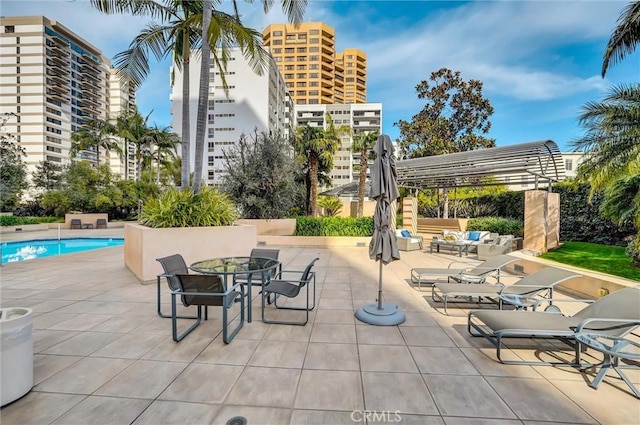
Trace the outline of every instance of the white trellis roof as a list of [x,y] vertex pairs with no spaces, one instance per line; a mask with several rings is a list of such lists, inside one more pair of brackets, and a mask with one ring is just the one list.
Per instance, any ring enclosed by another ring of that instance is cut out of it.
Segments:
[[550,140],[545,140],[465,152],[396,161],[396,167],[399,186],[420,189],[474,186],[482,186],[492,183],[480,182],[483,177],[493,176],[498,180],[493,184],[504,184],[508,182],[520,184],[538,184],[561,181],[565,179],[565,170],[560,151],[556,143]]

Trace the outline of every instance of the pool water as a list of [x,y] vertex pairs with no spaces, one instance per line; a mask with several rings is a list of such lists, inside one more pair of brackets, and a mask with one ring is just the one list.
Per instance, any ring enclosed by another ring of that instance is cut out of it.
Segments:
[[34,240],[14,242],[7,242],[1,244],[2,257],[1,262],[6,263],[67,254],[110,247],[121,246],[125,243],[123,238],[70,238],[69,239],[53,240]]

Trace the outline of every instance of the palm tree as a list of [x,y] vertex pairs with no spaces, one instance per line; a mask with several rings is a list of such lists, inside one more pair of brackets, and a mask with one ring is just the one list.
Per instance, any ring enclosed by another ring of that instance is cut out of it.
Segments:
[[[209,76],[211,49],[213,49],[213,59],[219,69],[226,70],[229,50],[235,43],[239,46],[257,74],[261,75],[267,66],[269,58],[267,52],[262,47],[261,34],[242,26],[236,0],[232,1],[234,12],[232,16],[212,9],[213,0],[203,0],[203,11],[201,40],[208,40],[208,43],[202,43],[201,54],[201,65],[196,126],[194,180],[194,189],[197,194],[200,190],[205,151],[205,134],[208,110],[209,82]],[[297,24],[301,22],[306,8],[307,0],[281,0],[281,4],[290,22]],[[273,4],[273,0],[262,0],[263,9],[266,14]],[[222,85],[226,88],[225,73],[220,73]],[[254,0],[245,0],[250,3]]]
[[601,102],[589,102],[583,106],[579,119],[580,124],[587,130],[585,135],[573,141],[572,145],[576,151],[582,151],[588,154],[578,170],[580,177],[589,181],[593,191],[600,191],[613,181],[628,174],[631,167],[635,166],[640,160],[640,102],[640,84],[636,83],[632,85],[621,85],[613,87]]
[[170,127],[159,128],[157,125],[149,130],[148,139],[152,149],[150,160],[156,162],[156,183],[160,185],[160,174],[161,166],[165,167],[168,164],[174,162],[177,152],[176,146],[181,142],[178,135],[172,131]]
[[360,153],[359,185],[358,188],[358,202],[357,217],[362,217],[365,191],[365,185],[368,168],[369,153],[373,150],[374,147],[379,135],[377,131],[372,132],[360,133],[353,136],[352,151]]
[[134,155],[136,166],[136,181],[140,180],[144,158],[150,154],[149,141],[149,130],[147,123],[149,115],[142,117],[137,110],[133,112],[126,112],[119,116],[116,121],[117,134],[125,141],[125,146],[128,148],[130,144],[134,146]]
[[602,77],[605,76],[610,64],[614,64],[622,60],[629,54],[633,53],[637,45],[640,44],[640,1],[635,1],[626,6],[618,19],[616,28],[615,28],[607,45],[607,47],[603,56]]
[[[240,20],[236,0],[232,0],[234,16],[213,9],[210,26],[203,26],[203,20],[208,18],[208,7],[214,0],[172,0],[156,1],[90,0],[92,5],[102,12],[107,14],[126,13],[160,19],[164,24],[150,23],[131,43],[128,49],[116,55],[114,62],[116,69],[136,87],[142,83],[149,72],[148,53],[150,52],[159,60],[172,53],[177,68],[182,70],[183,77],[182,96],[182,160],[181,185],[186,188],[189,184],[190,164],[189,88],[189,77],[191,49],[198,48],[204,38],[212,48],[214,61],[225,69],[230,46],[238,46],[256,72],[262,72],[269,58],[268,54],[262,47],[261,33],[243,26]],[[308,0],[281,0],[283,8],[292,21],[300,23]],[[198,110],[198,118],[201,122],[201,137],[196,139],[196,157],[200,171],[195,180],[199,186],[202,172],[201,160],[204,153],[204,128],[207,112],[206,107]],[[201,72],[199,99],[207,99],[209,93],[202,88],[208,86],[208,67],[210,56],[202,57],[202,68],[207,72]],[[268,12],[274,0],[262,0],[264,11]],[[220,0],[216,0],[215,5],[221,4]],[[207,16],[202,15],[207,8]]]
[[307,212],[312,216],[317,216],[318,181],[319,170],[321,166],[330,170],[333,168],[333,157],[339,146],[339,134],[346,130],[342,127],[336,130],[331,116],[327,113],[326,118],[327,127],[324,130],[318,127],[302,126],[297,128],[297,136],[295,139],[295,150],[298,156],[298,161],[308,166],[307,177],[307,188],[309,203]]
[[75,157],[80,152],[84,150],[96,150],[96,168],[100,166],[100,150],[104,148],[108,163],[110,151],[115,151],[122,159],[123,152],[119,145],[118,141],[115,137],[116,129],[114,125],[110,123],[108,117],[106,120],[96,119],[91,119],[84,125],[82,129],[72,133],[71,138],[71,142],[70,156]]

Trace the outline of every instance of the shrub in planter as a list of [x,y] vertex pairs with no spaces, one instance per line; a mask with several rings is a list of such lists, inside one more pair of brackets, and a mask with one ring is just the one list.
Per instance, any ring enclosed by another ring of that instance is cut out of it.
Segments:
[[631,240],[627,246],[626,250],[626,254],[631,258],[632,264],[635,267],[640,267],[640,236],[636,236],[633,240]]
[[183,190],[170,189],[162,194],[157,198],[151,198],[143,207],[139,219],[139,223],[148,227],[161,228],[186,227],[221,226],[231,225],[236,218],[235,206],[226,195],[217,190],[204,187],[199,194],[195,194],[191,188]]
[[296,217],[296,227],[295,236],[347,236],[366,237],[373,235],[373,217],[367,217],[357,218],[349,217]]
[[467,224],[467,231],[488,231],[493,233],[497,233],[501,235],[513,235],[519,237],[523,237],[523,224],[519,220],[497,217],[482,217],[478,218],[470,219]]

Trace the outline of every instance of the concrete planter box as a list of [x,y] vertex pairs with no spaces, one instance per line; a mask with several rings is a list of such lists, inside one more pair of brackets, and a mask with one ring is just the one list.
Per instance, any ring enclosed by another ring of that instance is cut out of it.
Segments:
[[162,267],[155,259],[178,253],[183,256],[187,265],[200,260],[217,257],[249,255],[252,248],[256,247],[257,241],[256,226],[246,225],[210,227],[167,228],[152,228],[136,224],[126,224],[124,233],[125,239],[124,251],[125,265],[140,281],[147,281],[155,279],[158,274],[162,273]]
[[258,235],[265,235],[288,236],[294,235],[296,226],[296,219],[241,219],[236,221],[237,224],[242,225],[252,225],[256,226]]

